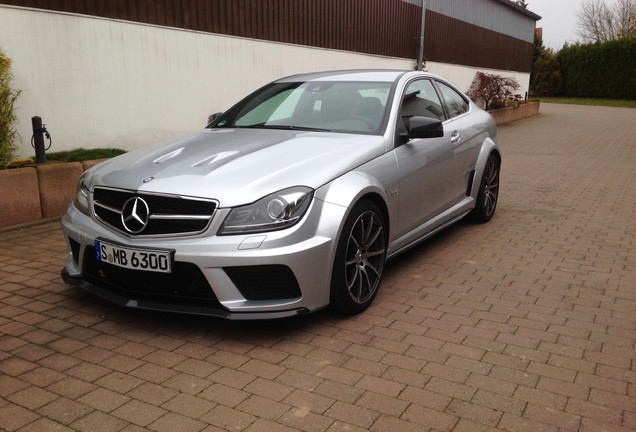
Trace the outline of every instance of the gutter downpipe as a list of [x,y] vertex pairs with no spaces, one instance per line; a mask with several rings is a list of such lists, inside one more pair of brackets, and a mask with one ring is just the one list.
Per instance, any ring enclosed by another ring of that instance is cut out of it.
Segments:
[[426,4],[426,0],[421,0],[421,19],[420,38],[417,63],[417,70],[422,71],[424,67],[424,40],[425,26]]

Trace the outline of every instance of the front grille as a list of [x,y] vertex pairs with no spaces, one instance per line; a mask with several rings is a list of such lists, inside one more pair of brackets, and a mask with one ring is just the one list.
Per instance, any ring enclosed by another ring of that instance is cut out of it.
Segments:
[[301,294],[297,279],[289,267],[282,265],[262,265],[258,266],[248,266],[226,267],[223,269],[228,276],[247,300],[277,300],[299,298]]
[[[96,187],[93,193],[93,207],[96,217],[105,224],[125,234],[144,235],[198,234],[208,227],[216,208],[216,202],[183,197],[161,195]],[[140,198],[147,206],[148,214],[140,214],[142,221],[133,220],[126,226],[124,220],[128,215],[124,214],[126,203],[135,198]]]
[[83,275],[89,281],[98,286],[128,299],[155,301],[173,304],[180,304],[216,307],[220,305],[212,289],[198,266],[194,264],[175,261],[171,273],[160,273],[122,268],[96,259],[95,247],[87,246],[85,250],[83,262]]

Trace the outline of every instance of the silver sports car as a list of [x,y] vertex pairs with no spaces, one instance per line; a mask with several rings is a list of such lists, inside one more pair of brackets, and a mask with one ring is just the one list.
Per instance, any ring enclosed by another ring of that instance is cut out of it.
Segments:
[[143,148],[106,161],[84,173],[78,184],[76,196],[61,224],[71,253],[62,272],[65,281],[123,306],[240,319],[277,318],[303,314],[329,306],[347,315],[361,312],[371,304],[379,290],[386,260],[466,216],[481,223],[491,220],[497,204],[501,158],[494,120],[448,81],[429,73],[380,70],[361,70],[302,74],[280,79],[256,91],[225,112],[210,117],[210,125],[193,136],[165,145]]

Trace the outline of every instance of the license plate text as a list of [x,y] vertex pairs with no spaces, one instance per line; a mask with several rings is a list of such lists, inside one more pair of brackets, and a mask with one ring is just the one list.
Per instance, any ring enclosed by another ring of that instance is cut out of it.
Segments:
[[115,245],[97,239],[95,243],[96,249],[97,261],[106,262],[117,266],[130,269],[169,273],[171,272],[171,251],[138,249]]

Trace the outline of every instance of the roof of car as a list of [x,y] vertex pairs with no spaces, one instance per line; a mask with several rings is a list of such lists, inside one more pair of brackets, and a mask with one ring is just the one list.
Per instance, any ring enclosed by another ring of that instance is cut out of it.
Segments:
[[327,71],[293,75],[277,80],[277,82],[317,81],[364,81],[387,82],[395,82],[399,77],[408,72],[403,70],[373,69],[360,69],[358,70],[339,70]]

